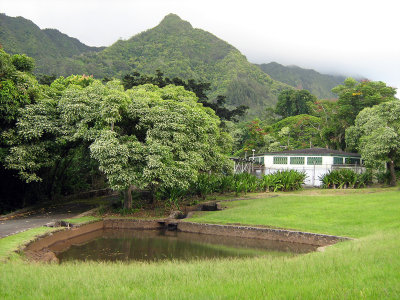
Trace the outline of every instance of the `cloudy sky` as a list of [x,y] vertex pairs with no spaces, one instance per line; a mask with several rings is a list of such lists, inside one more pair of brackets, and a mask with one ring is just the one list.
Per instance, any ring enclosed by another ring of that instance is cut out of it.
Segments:
[[382,80],[395,87],[400,87],[400,1],[396,0],[324,0],[229,0],[96,0],[1,0],[0,11],[10,16],[22,16],[33,21],[41,28],[55,28],[91,46],[109,46],[120,38],[126,39],[142,31],[156,26],[166,14],[173,13],[190,22],[194,27],[206,30],[225,40],[240,50],[251,62],[258,63],[278,62],[285,65],[296,65],[306,68],[313,68],[320,72],[363,76],[373,80]]

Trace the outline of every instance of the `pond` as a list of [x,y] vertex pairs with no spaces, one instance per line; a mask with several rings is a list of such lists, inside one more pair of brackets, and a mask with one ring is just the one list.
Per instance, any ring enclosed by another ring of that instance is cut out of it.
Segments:
[[318,247],[316,246],[303,244],[248,238],[219,236],[215,235],[181,232],[177,231],[155,230],[113,229],[101,229],[59,242],[51,246],[50,250],[54,252],[61,263],[77,260],[82,261],[147,261],[170,260],[183,260],[200,259],[246,257],[267,256],[281,257],[286,256],[292,256],[313,251]]

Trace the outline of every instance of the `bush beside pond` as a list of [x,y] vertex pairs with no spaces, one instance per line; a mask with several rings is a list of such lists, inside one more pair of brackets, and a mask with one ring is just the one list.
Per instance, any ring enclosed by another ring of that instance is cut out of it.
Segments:
[[205,199],[207,195],[215,193],[230,193],[234,192],[237,195],[250,192],[263,192],[292,191],[301,189],[306,177],[305,173],[300,172],[293,170],[287,170],[285,171],[279,171],[273,174],[265,175],[260,178],[254,175],[247,173],[228,175],[200,174],[195,182],[191,184],[190,188],[186,190],[177,188],[173,188],[163,189],[158,192],[158,198],[161,199],[168,200],[176,205],[182,198],[197,196]]

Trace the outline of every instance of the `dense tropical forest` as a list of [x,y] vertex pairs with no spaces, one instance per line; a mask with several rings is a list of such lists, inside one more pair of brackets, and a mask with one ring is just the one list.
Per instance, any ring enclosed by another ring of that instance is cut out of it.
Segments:
[[[132,190],[150,190],[150,201],[179,199],[179,191],[198,188],[204,174],[231,175],[232,168],[231,156],[241,157],[254,149],[257,153],[316,147],[359,152],[368,167],[383,170],[387,165],[387,174],[380,177],[394,185],[400,164],[400,103],[396,97],[396,90],[382,82],[360,81],[348,77],[342,83],[339,78],[291,71],[287,80],[278,81],[248,61],[237,49],[209,33],[193,27],[175,15],[169,15],[156,27],[124,41],[119,41],[105,49],[91,48],[54,30],[41,30],[28,20],[0,15],[1,24],[0,41],[4,49],[0,49],[0,152],[1,192],[0,213],[8,211],[46,199],[50,200],[87,190],[108,187],[124,193],[126,208],[132,207]],[[19,29],[29,35],[28,42],[21,42],[22,33],[13,34]],[[324,92],[334,84],[330,93]],[[26,32],[27,26],[33,30]]]
[[295,66],[284,66],[275,62],[271,62],[271,63],[259,65],[260,69],[271,76],[275,80],[285,83],[298,89],[304,89],[310,91],[314,95],[321,99],[333,99],[337,97],[331,90],[336,86],[344,82],[346,78],[345,76],[338,76],[322,74],[310,69],[305,69]]

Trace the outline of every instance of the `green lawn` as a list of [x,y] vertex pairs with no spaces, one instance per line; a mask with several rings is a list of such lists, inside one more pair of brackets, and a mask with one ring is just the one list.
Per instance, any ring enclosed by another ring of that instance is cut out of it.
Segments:
[[64,219],[63,221],[73,224],[78,224],[91,223],[96,221],[100,221],[101,219],[102,218],[91,216],[85,216],[77,218]]
[[216,223],[224,224],[237,223],[252,225],[260,225],[320,233],[354,237],[361,237],[381,230],[400,229],[400,191],[395,189],[389,189],[383,192],[379,190],[367,193],[362,189],[359,194],[352,191],[332,191],[329,195],[325,192],[307,195],[308,191],[289,195],[280,193],[278,197],[273,197],[250,200],[223,202],[222,206],[227,206],[226,210],[210,212],[199,212],[187,221],[193,222]]
[[[197,217],[197,221],[211,219],[222,222],[269,225],[359,237],[358,239],[337,244],[327,248],[325,252],[318,252],[292,257],[266,257],[246,259],[222,259],[207,261],[141,263],[75,263],[60,265],[47,265],[28,263],[20,259],[0,264],[0,299],[267,299],[400,299],[400,243],[399,212],[400,192],[394,189],[383,191],[373,190],[317,193],[306,191],[277,197],[229,203],[230,209],[218,212],[210,212]],[[240,220],[239,215],[247,216]]]

